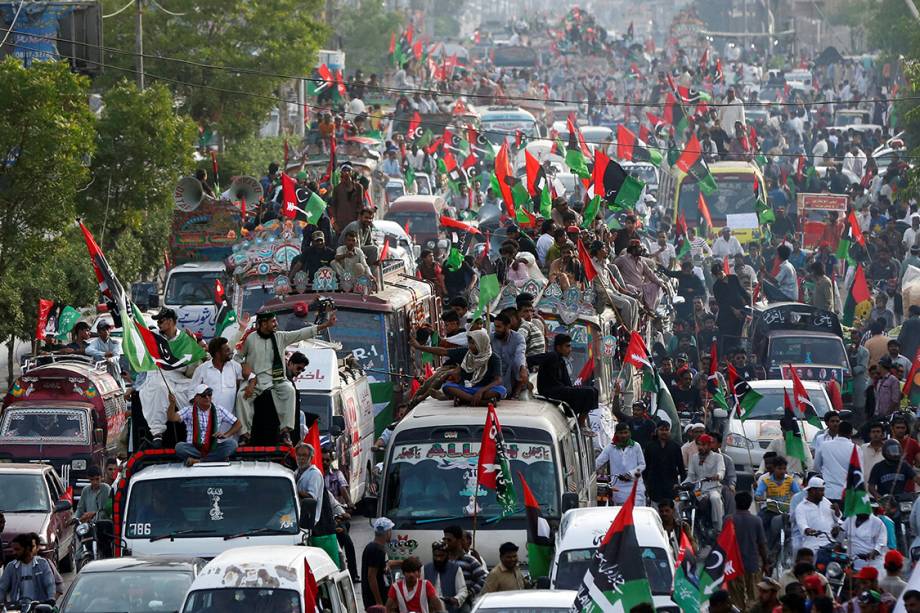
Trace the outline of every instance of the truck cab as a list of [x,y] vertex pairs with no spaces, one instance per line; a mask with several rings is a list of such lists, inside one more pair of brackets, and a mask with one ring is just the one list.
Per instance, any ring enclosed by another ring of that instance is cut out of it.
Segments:
[[148,450],[132,456],[117,487],[114,509],[116,556],[174,556],[212,558],[229,548],[256,545],[282,546],[305,544],[312,521],[312,510],[303,511],[300,507],[293,471],[284,464],[290,459],[290,448],[250,448],[242,447],[229,462],[200,463],[190,467],[175,460],[173,450]]
[[3,401],[3,408],[0,414],[0,461],[23,462],[42,461],[53,465],[65,483],[65,487],[72,486],[77,494],[88,482],[87,471],[92,465],[103,469],[106,456],[115,454],[119,434],[125,425],[128,416],[124,393],[116,380],[108,373],[104,361],[94,364],[87,358],[72,356],[43,356],[26,362],[23,373],[15,382]]
[[227,280],[226,267],[223,262],[190,262],[174,267],[169,271],[165,286],[164,307],[175,310],[178,317],[177,324],[179,328],[195,333],[201,333],[206,339],[215,335],[217,310],[215,299],[215,282],[219,280],[226,287]]

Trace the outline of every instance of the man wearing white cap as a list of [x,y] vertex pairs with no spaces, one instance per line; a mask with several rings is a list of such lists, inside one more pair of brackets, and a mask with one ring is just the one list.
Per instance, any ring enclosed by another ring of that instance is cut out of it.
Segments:
[[362,554],[361,567],[361,586],[363,603],[366,608],[376,605],[383,607],[386,603],[389,586],[387,571],[389,567],[394,566],[398,567],[399,562],[389,562],[387,554],[387,545],[391,539],[394,523],[386,517],[380,517],[371,522],[374,529],[374,539],[367,544]]
[[191,406],[177,410],[175,397],[170,393],[166,419],[171,422],[184,422],[186,429],[186,439],[191,442],[178,442],[175,451],[177,459],[184,460],[189,466],[200,461],[219,462],[224,461],[237,449],[237,443],[233,436],[238,433],[241,427],[240,421],[226,410],[212,402],[213,389],[204,384],[199,384],[194,390],[194,395]]
[[832,542],[832,538],[838,530],[837,525],[837,519],[830,501],[824,497],[825,491],[825,481],[819,477],[811,477],[806,486],[806,498],[795,508],[794,521],[803,537],[802,547],[806,547],[817,553],[820,548]]

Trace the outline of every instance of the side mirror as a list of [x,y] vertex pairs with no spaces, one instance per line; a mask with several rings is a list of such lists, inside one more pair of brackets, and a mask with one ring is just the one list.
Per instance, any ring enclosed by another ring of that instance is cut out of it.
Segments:
[[728,412],[724,409],[718,408],[713,410],[713,417],[719,419],[724,419],[728,418]]
[[417,244],[413,244],[412,250],[414,258],[418,259],[420,257],[421,251],[421,246]]
[[54,513],[64,512],[72,510],[73,506],[71,502],[67,500],[62,499],[57,501],[54,506]]
[[338,415],[334,415],[332,418],[332,422],[330,432],[333,436],[339,436],[344,432],[346,428],[346,424],[344,416]]
[[550,578],[546,576],[536,578],[536,589],[550,589],[551,585],[550,582]]
[[105,440],[105,435],[104,430],[100,428],[95,428],[93,436],[94,444],[99,445],[104,444]]
[[300,504],[299,528],[309,530],[314,526],[317,500],[313,499],[301,499]]
[[579,506],[579,501],[577,493],[565,493],[562,497],[561,509],[563,513],[566,511],[580,507]]

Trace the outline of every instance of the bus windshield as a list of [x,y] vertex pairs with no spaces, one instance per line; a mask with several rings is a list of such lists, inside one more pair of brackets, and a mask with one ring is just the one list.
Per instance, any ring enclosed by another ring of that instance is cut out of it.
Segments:
[[215,280],[220,279],[223,284],[227,275],[220,271],[193,271],[174,273],[169,277],[165,293],[165,304],[172,305],[214,305],[214,294]]
[[[719,226],[725,225],[728,215],[738,215],[742,214],[755,215],[756,194],[754,188],[756,178],[753,173],[746,174],[722,174],[714,175],[718,187],[717,191],[704,197],[714,225]],[[694,226],[693,220],[699,220],[699,186],[692,176],[686,176],[680,184],[678,202],[678,217],[682,212],[690,226]]]
[[[480,440],[461,440],[468,435],[458,433],[458,438],[442,441],[402,444],[395,442],[387,471],[385,515],[400,525],[452,521],[473,516],[471,500],[476,482]],[[540,503],[543,515],[549,517],[558,516],[559,512],[553,449],[548,444],[506,439],[506,447],[514,481],[521,472]],[[480,488],[477,497],[479,517],[486,521],[499,518],[501,510],[493,490]],[[524,508],[520,504],[510,518],[524,518]]]
[[848,363],[845,349],[842,341],[839,337],[801,336],[783,336],[770,339],[768,360],[771,367],[778,366],[782,364],[821,364],[846,367]]
[[[341,344],[343,353],[351,352],[361,364],[362,368],[369,369],[379,377],[389,369],[389,364],[385,318],[383,313],[338,309],[336,312],[337,322],[334,328],[330,329],[330,340]],[[298,330],[309,323],[302,318],[296,317],[291,311],[278,314],[279,330]],[[312,313],[309,320],[312,322]]]
[[130,489],[126,512],[125,537],[149,539],[174,534],[178,537],[225,536],[259,530],[283,534],[295,534],[299,531],[295,488],[290,480],[280,477],[184,477],[153,479],[134,483]]

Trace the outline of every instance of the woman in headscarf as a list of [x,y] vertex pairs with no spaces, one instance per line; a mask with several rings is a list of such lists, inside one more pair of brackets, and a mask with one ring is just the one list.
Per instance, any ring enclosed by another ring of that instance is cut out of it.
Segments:
[[468,343],[467,352],[456,369],[449,376],[449,381],[442,386],[442,391],[449,397],[454,398],[456,405],[465,404],[484,406],[491,402],[497,402],[508,393],[502,384],[501,369],[501,361],[492,351],[489,335],[486,330],[480,329],[467,332]]
[[546,278],[540,270],[534,255],[527,252],[519,252],[516,256],[515,260],[506,273],[506,278],[508,282],[512,283],[519,288],[532,279],[538,283],[541,288],[547,284]]

